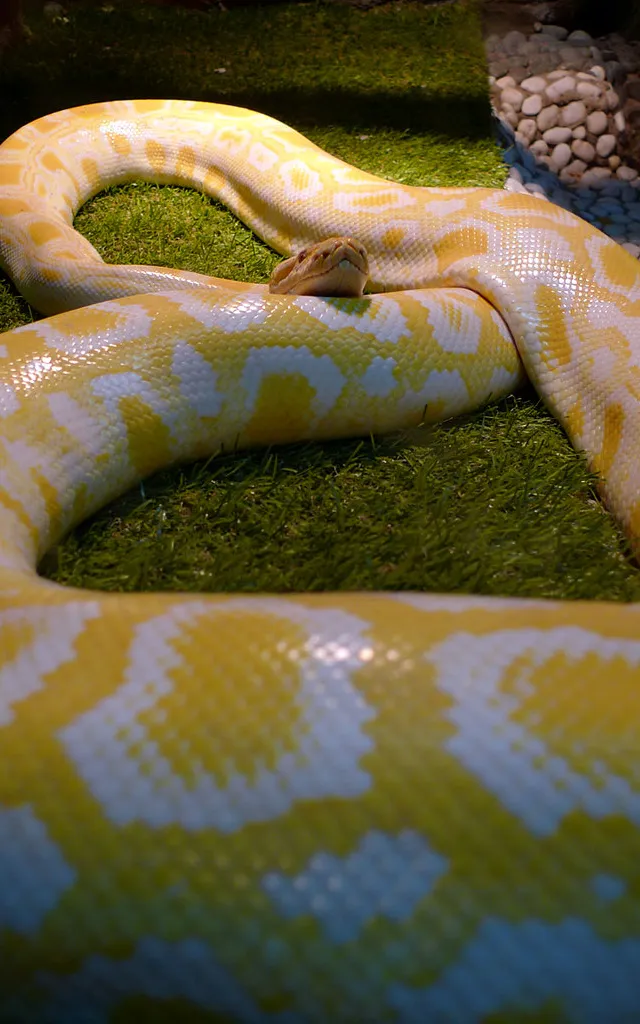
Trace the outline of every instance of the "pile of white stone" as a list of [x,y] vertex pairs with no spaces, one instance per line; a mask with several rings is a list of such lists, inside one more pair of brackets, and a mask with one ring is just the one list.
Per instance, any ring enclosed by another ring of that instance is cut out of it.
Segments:
[[570,33],[560,25],[544,25],[537,23],[535,32],[528,35],[518,31],[511,31],[503,37],[494,34],[486,37],[485,42],[490,73],[495,79],[510,73],[518,83],[532,74],[543,74],[561,67],[571,70],[585,71],[595,64],[604,67],[607,80],[615,86],[621,85],[626,75],[637,71],[640,67],[640,43],[631,42],[616,33],[596,39],[580,29]]
[[640,258],[640,174],[617,150],[629,129],[629,116],[640,124],[640,44],[629,44],[614,35],[595,42],[589,35],[550,25],[538,27],[538,32],[527,39],[521,32],[511,32],[501,40],[491,36],[486,39],[496,130],[510,172],[504,187],[550,201],[581,216],[624,246],[631,253]]
[[540,165],[532,152],[517,140],[510,126],[496,118],[495,123],[497,139],[504,148],[504,158],[509,168],[509,173],[505,186],[508,191],[523,192],[543,200],[548,200],[578,215],[603,231],[621,244],[634,256],[640,256],[640,189],[630,184],[615,179],[600,184],[598,188],[567,186],[560,181],[556,173]]
[[626,125],[618,93],[606,79],[604,68],[595,66],[588,72],[557,69],[546,74],[527,77],[518,85],[511,75],[503,76],[492,83],[493,102],[498,114],[514,128],[519,142],[529,147],[540,163],[555,171],[563,183],[590,186],[615,177],[622,181],[632,182],[639,178],[637,170],[623,162],[617,151],[618,137],[624,133]]

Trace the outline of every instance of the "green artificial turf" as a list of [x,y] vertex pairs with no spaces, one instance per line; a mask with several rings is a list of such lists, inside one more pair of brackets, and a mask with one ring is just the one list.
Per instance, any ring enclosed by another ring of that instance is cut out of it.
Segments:
[[[77,530],[45,563],[42,570],[63,583],[109,589],[236,590],[417,589],[574,598],[640,599],[640,575],[624,557],[624,543],[613,521],[595,498],[594,482],[555,422],[529,392],[466,419],[392,438],[293,447],[231,455],[156,475]],[[10,98],[2,114],[2,134],[51,109],[94,100],[145,95],[200,98],[252,106],[292,123],[324,148],[365,169],[408,183],[428,185],[501,185],[506,174],[490,132],[485,65],[478,21],[471,2],[435,7],[407,4],[362,11],[339,5],[301,4],[197,12],[124,3],[73,5],[67,20],[48,26],[33,20],[31,41],[11,54],[0,69],[0,90]],[[193,191],[134,183],[96,196],[79,214],[76,224],[108,261],[164,264],[246,280],[266,280],[278,258],[222,207]],[[0,281],[0,329],[24,322],[33,315],[7,282]]]

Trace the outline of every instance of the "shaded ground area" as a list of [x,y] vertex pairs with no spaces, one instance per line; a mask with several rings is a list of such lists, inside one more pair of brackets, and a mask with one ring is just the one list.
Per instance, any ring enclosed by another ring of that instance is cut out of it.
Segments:
[[[640,578],[623,558],[621,536],[594,497],[593,483],[556,424],[530,393],[467,420],[418,431],[409,437],[328,445],[307,445],[215,460],[191,468],[164,473],[110,507],[62,546],[47,567],[61,581],[112,589],[263,590],[406,588],[545,596],[639,598]],[[157,8],[128,3],[75,4],[66,22],[32,22],[32,39],[8,56],[0,72],[2,135],[46,111],[95,100],[139,96],[193,97],[255,107],[292,123],[319,144],[356,165],[403,182],[427,185],[501,185],[506,173],[490,134],[486,71],[479,21],[470,2],[432,6],[404,4],[362,11],[336,5],[307,4],[199,11]],[[187,190],[134,184],[104,193],[85,206],[76,223],[107,260],[181,266],[235,278],[265,280],[277,257],[218,204]],[[32,313],[5,280],[0,291],[0,324],[6,328],[29,319]]]

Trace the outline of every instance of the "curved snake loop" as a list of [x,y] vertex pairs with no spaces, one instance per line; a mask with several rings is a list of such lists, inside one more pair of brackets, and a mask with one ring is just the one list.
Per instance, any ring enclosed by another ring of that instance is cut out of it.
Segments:
[[[417,594],[216,595],[102,594],[62,588],[37,577],[37,560],[72,526],[158,467],[221,448],[387,431],[459,413],[510,392],[526,374],[601,480],[602,499],[622,525],[636,554],[640,548],[640,270],[623,248],[563,209],[520,195],[485,189],[408,187],[351,168],[268,116],[222,105],[156,100],[106,103],[51,114],[19,130],[0,147],[0,263],[32,306],[51,316],[0,337],[0,1020],[41,1022],[216,1019],[249,1022],[467,1022],[509,1020],[629,1021],[637,1019],[640,943],[640,606]],[[354,299],[289,294],[166,268],[108,265],[72,227],[74,211],[99,189],[135,178],[191,185],[217,197],[275,249],[288,255],[332,235],[353,234],[370,254],[370,294]]]

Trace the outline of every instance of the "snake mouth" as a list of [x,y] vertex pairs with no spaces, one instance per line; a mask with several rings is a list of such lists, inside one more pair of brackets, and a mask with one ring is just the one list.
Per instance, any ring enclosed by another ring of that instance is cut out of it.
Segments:
[[361,297],[369,275],[368,259],[364,246],[355,239],[346,236],[327,239],[306,248],[278,265],[273,272],[268,286],[272,293],[340,297]]

